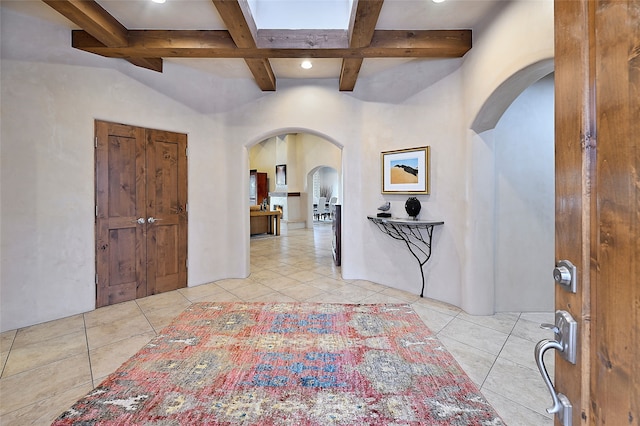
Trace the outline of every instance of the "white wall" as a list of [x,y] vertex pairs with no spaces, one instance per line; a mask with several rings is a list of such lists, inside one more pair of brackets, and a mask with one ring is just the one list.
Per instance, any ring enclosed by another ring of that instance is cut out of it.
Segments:
[[[383,235],[366,218],[385,200],[391,201],[393,214],[404,215],[405,196],[380,194],[380,151],[427,145],[432,147],[432,195],[419,197],[423,205],[421,217],[446,221],[434,234],[434,253],[427,266],[427,295],[460,306],[472,313],[493,312],[493,294],[482,298],[494,285],[485,273],[475,274],[485,262],[472,237],[483,223],[474,224],[486,190],[471,191],[474,173],[487,177],[484,165],[475,163],[474,134],[467,129],[481,105],[501,80],[530,62],[541,60],[553,43],[552,18],[539,1],[520,0],[503,16],[498,16],[497,29],[477,41],[465,60],[415,61],[380,75],[360,79],[353,93],[338,92],[338,80],[279,80],[277,93],[261,93],[253,82],[221,78],[166,61],[163,74],[137,69],[124,61],[102,58],[70,48],[68,29],[2,9],[1,114],[2,165],[0,327],[6,330],[90,310],[94,307],[93,124],[95,118],[189,133],[189,286],[227,277],[243,277],[249,275],[249,218],[236,212],[248,210],[248,147],[268,137],[288,133],[311,133],[342,147],[343,244],[342,273],[348,279],[362,278],[418,293],[420,280],[417,262],[396,242]],[[514,38],[507,46],[495,41]],[[473,56],[476,49],[488,59]]]
[[528,87],[507,109],[495,128],[494,136],[496,197],[495,212],[496,224],[495,307],[497,311],[531,310],[552,311],[554,306],[554,282],[551,273],[554,267],[555,204],[554,133],[554,87],[553,74]]

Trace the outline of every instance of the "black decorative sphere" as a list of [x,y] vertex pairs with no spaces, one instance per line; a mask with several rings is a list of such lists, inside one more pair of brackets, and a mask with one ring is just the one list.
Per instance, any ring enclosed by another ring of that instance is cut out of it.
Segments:
[[411,217],[416,218],[419,213],[421,209],[421,204],[419,200],[415,197],[409,197],[406,202],[405,205],[405,209],[408,215]]

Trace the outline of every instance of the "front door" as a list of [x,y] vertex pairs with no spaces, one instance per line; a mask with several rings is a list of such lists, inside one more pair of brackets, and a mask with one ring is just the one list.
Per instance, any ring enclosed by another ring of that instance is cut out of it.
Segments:
[[96,296],[96,308],[175,289],[186,286],[187,248],[187,212],[186,135],[100,121],[96,121]]
[[556,420],[556,424],[588,425],[594,424],[623,425],[640,425],[640,338],[640,83],[640,0],[555,0],[556,170],[556,259],[571,261],[577,268],[577,290],[574,294],[556,285],[556,309],[568,311],[577,322],[577,357],[575,365],[556,354],[555,390],[567,396],[573,407],[569,423]]

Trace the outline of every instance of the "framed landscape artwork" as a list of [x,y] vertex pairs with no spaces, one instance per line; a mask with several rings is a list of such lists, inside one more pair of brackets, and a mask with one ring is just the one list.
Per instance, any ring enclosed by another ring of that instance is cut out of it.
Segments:
[[381,152],[382,172],[382,194],[430,194],[429,172],[430,158],[430,146],[390,151]]

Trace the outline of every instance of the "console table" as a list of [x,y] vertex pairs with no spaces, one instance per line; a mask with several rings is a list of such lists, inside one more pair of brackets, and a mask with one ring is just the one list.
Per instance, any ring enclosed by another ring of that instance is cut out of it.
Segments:
[[251,235],[263,233],[267,233],[276,235],[280,235],[280,218],[282,214],[279,210],[269,211],[252,210],[250,213],[250,233]]
[[379,229],[384,233],[397,240],[402,240],[406,245],[411,253],[418,261],[421,273],[422,283],[422,287],[420,297],[424,297],[425,280],[423,267],[429,259],[431,255],[433,228],[438,225],[443,225],[444,221],[426,221],[409,219],[391,218],[387,218],[372,216],[366,216],[369,220],[376,224]]

